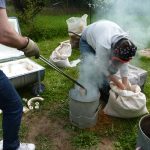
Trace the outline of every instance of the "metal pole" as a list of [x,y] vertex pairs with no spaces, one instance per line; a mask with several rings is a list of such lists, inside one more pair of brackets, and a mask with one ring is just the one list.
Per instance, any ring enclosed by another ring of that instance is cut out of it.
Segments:
[[91,23],[91,9],[92,5],[91,0],[90,0],[88,4],[89,8],[89,12],[90,20],[90,25]]
[[79,86],[85,90],[85,93],[87,93],[87,89],[82,85],[71,77],[65,73],[59,68],[51,62],[49,61],[41,55],[40,55],[39,59],[41,60],[50,66],[58,72],[60,73],[72,81]]

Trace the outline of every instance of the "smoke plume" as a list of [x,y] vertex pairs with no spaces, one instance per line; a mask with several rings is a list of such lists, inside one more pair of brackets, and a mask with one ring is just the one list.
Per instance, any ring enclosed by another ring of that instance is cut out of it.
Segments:
[[[107,1],[103,1],[104,4],[105,2],[105,6],[101,7],[95,7],[96,13],[93,15],[96,16],[96,20],[103,19],[108,19],[113,21],[120,25],[126,32],[128,32],[131,38],[138,48],[139,49],[147,48],[150,41],[150,21],[149,17],[150,13],[150,1],[148,0],[106,0]],[[102,4],[102,2],[102,0],[98,0],[94,0],[95,6],[97,5],[98,1],[101,1]]]
[[[92,13],[92,20],[96,21],[100,19],[107,19],[115,22],[128,33],[131,40],[138,48],[138,50],[142,49],[147,48],[150,43],[150,21],[149,16],[150,12],[150,0],[98,0],[93,0],[94,4],[93,5],[94,7]],[[107,69],[107,64],[103,63],[106,60],[99,60],[99,62],[95,62],[95,57],[89,56],[89,58],[87,58],[88,61],[82,63],[80,67],[80,72],[79,81],[87,88],[89,93],[91,94],[95,93],[93,91],[97,90],[98,87],[101,87],[104,79],[102,75],[106,67]]]

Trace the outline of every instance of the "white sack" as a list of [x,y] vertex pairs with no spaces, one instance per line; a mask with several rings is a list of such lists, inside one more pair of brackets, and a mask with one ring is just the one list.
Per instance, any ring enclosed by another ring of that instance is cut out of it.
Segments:
[[56,66],[61,67],[75,67],[80,61],[80,59],[75,60],[71,62],[70,63],[68,57],[70,57],[72,52],[71,44],[66,42],[61,42],[61,44],[54,50],[50,56],[50,61],[56,65]]
[[[86,14],[85,14],[81,17],[72,17],[66,20],[67,26],[68,24],[68,31],[75,32],[73,33],[81,34],[83,30],[87,25],[87,19],[88,15]],[[69,35],[74,35],[70,33],[69,33]]]
[[111,83],[110,85],[111,87],[110,94],[108,102],[105,107],[104,109],[104,113],[113,116],[123,118],[131,118],[140,116],[145,114],[149,112],[148,111],[146,107],[146,98],[144,94],[141,91],[140,87],[137,85],[131,85],[131,91],[126,90],[122,90],[120,89],[116,86]]

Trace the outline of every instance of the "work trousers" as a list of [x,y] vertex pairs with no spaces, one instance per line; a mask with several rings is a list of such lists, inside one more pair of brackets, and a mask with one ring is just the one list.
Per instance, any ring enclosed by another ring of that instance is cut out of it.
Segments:
[[17,147],[18,149],[20,143],[19,140],[18,134],[20,126],[23,109],[21,99],[17,92],[4,73],[0,70],[0,108],[2,111],[2,119],[3,137],[3,150],[17,150]]

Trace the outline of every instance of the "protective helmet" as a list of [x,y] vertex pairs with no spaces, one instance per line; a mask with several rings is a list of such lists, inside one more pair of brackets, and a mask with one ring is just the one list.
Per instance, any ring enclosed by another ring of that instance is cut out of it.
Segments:
[[127,62],[135,56],[137,48],[129,39],[123,38],[120,40],[115,44],[114,45],[113,47],[112,45],[112,59],[117,59],[124,63]]

